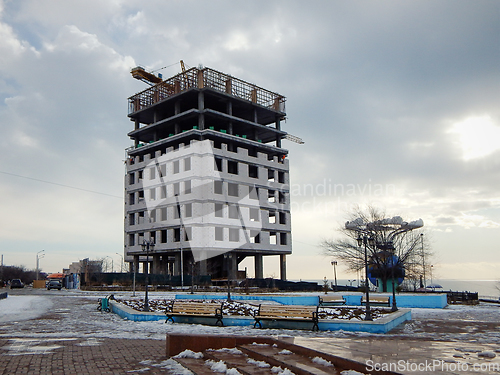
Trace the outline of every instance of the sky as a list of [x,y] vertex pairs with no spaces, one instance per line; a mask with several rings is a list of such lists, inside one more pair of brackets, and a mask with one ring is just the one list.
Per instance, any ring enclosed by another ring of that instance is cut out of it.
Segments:
[[[61,0],[0,0],[0,251],[5,265],[23,265],[34,270],[38,251],[42,270],[54,273],[83,258],[108,258],[117,270],[123,253],[123,193],[125,149],[133,144],[126,134],[134,128],[127,116],[127,98],[148,87],[130,76],[130,68],[140,65],[169,77],[180,72],[180,59],[191,68],[202,64],[286,96],[287,119],[282,129],[305,140],[303,145],[285,141],[282,146],[289,150],[291,189],[293,254],[286,259],[288,279],[333,279],[330,257],[323,256],[318,244],[324,239],[337,237],[352,207],[372,205],[408,221],[424,219],[425,236],[434,254],[432,259],[434,278],[500,280],[500,106],[500,2],[483,0],[375,1],[205,1]],[[279,276],[278,257],[268,257],[264,263],[264,276]],[[338,278],[353,278],[340,263],[337,269]]]

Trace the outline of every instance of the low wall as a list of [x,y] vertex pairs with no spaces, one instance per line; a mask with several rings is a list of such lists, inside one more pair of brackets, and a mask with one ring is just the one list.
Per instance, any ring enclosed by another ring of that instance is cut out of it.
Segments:
[[[375,321],[357,321],[320,319],[318,323],[319,330],[324,331],[332,331],[337,330],[354,331],[374,333],[386,333],[403,322],[411,320],[411,310],[407,309],[401,309],[396,312],[388,315]],[[114,301],[110,300],[109,305],[112,312],[127,320],[136,321],[153,321],[166,320],[166,316],[164,313],[146,312],[140,312]],[[263,328],[284,329],[312,329],[312,323],[309,321],[296,321],[279,320],[275,321],[262,321]],[[239,316],[223,316],[223,322],[224,326],[241,326],[252,327],[255,321],[253,317]],[[214,323],[215,319],[207,319],[202,317],[182,316],[174,316],[174,323],[197,324],[209,324]]]
[[124,305],[111,300],[109,300],[109,305],[111,312],[116,314],[120,316],[121,318],[133,321],[151,321],[166,320],[166,315],[161,313],[151,312],[140,312]]
[[[296,295],[276,295],[272,294],[260,295],[244,295],[232,294],[230,298],[236,301],[240,300],[245,301],[273,301],[285,305],[299,305],[314,306],[319,304],[319,295]],[[400,294],[396,296],[396,302],[398,307],[407,308],[443,308],[447,306],[447,294]],[[177,294],[174,299],[210,300],[213,299],[226,299],[227,295],[191,294]],[[361,301],[363,294],[358,293],[356,294],[350,294],[342,295],[346,301],[346,305],[353,306],[361,306]],[[387,294],[373,293],[372,296],[377,297],[389,297],[392,305],[392,295]]]

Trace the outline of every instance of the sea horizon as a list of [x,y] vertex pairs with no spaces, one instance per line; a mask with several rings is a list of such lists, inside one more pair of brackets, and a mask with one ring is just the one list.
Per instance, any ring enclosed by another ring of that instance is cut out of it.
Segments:
[[[450,279],[427,279],[426,285],[435,284],[441,285],[443,289],[437,289],[437,291],[442,290],[442,291],[477,292],[480,297],[493,297],[496,299],[500,298],[500,280],[472,280]],[[337,285],[358,286],[358,280],[354,279],[337,279]],[[323,285],[324,279],[293,279],[292,281],[299,282],[297,281],[314,282]],[[329,284],[335,281],[332,279],[327,279]]]

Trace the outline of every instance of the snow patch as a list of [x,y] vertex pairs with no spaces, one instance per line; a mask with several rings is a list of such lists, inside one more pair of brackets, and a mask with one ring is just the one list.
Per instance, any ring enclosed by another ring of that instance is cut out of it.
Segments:
[[273,372],[278,374],[276,375],[296,375],[293,372],[288,369],[283,369],[280,367],[275,366],[270,370]]
[[242,351],[236,348],[223,348],[219,349],[215,349],[217,350],[211,349],[209,349],[209,351],[222,352],[226,352],[232,354],[238,355],[242,355],[243,353]]
[[312,357],[312,362],[314,362],[329,367],[334,365],[329,361],[328,361],[321,357],[314,357],[313,359]]
[[205,363],[210,369],[214,372],[226,373],[228,369],[224,361],[221,360],[217,362],[212,360],[206,360]]
[[168,359],[168,360],[163,361],[154,367],[160,367],[169,371],[170,374],[181,375],[194,375],[194,373],[180,364],[176,361],[172,359]]
[[0,323],[9,322],[15,322],[34,319],[41,316],[50,310],[53,304],[47,297],[41,296],[9,296],[8,298],[0,300]]
[[267,368],[271,366],[267,363],[267,362],[255,360],[251,358],[247,358],[247,362],[252,365],[263,368]]
[[365,375],[362,373],[358,372],[354,370],[345,370],[340,372],[341,375]]
[[173,357],[174,358],[192,358],[196,359],[203,358],[203,353],[199,352],[195,352],[191,350],[187,349]]

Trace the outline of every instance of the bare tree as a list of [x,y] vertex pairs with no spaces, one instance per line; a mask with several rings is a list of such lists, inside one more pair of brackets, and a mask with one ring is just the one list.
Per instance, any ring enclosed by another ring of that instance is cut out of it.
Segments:
[[422,229],[424,223],[421,219],[410,222],[405,221],[399,216],[389,217],[381,210],[370,206],[366,209],[356,208],[349,214],[349,219],[343,227],[339,228],[338,232],[342,235],[340,239],[323,240],[320,245],[325,255],[335,257],[347,265],[349,270],[356,272],[361,270],[364,275],[365,261],[364,257],[365,249],[361,243],[363,238],[369,238],[371,244],[367,244],[368,261],[372,276],[381,280],[383,291],[387,291],[387,283],[392,277],[399,278],[405,277],[408,283],[416,289],[417,285],[422,284],[421,276],[425,280],[426,259],[431,255],[424,247],[424,241]]

